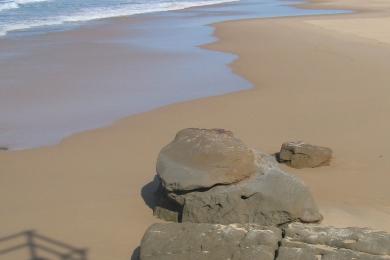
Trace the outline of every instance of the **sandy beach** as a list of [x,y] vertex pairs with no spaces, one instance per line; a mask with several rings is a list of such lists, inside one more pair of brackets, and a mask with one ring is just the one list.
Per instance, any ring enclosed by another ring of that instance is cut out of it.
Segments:
[[312,169],[295,170],[284,168],[303,179],[311,189],[324,217],[323,223],[336,226],[366,226],[390,231],[390,190],[388,186],[390,179],[390,124],[387,117],[390,107],[390,30],[383,30],[389,22],[390,3],[385,0],[369,1],[359,0],[346,1],[313,1],[304,8],[332,8],[357,10],[352,14],[245,20],[215,24],[217,42],[203,47],[216,51],[232,53],[239,57],[230,65],[233,71],[253,84],[254,88],[234,93],[170,105],[123,119],[111,126],[74,135],[54,146],[20,151],[0,152],[0,236],[32,228],[49,236],[89,249],[91,260],[129,259],[138,245],[146,228],[153,223],[158,222],[145,202],[153,189],[151,182],[155,173],[155,162],[160,149],[172,139],[178,130],[189,127],[224,128],[231,130],[248,145],[270,153],[278,152],[283,141],[301,140],[330,147],[334,150],[334,158],[330,166]]

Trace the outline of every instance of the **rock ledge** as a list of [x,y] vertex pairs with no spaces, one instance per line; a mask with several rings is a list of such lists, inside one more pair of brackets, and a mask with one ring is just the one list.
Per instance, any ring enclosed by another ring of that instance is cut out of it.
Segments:
[[370,260],[381,260],[390,259],[390,234],[365,228],[338,228],[321,226],[312,224],[292,223],[280,228],[262,226],[255,224],[234,224],[226,225],[214,224],[178,223],[170,223],[168,224],[153,224],[146,232],[141,243],[140,260],[181,260],[185,259],[196,260],[269,260],[273,259],[282,260],[349,260],[353,259]]

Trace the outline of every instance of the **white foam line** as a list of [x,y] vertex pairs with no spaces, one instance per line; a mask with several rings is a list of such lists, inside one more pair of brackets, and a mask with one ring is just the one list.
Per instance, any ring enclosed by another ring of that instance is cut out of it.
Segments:
[[21,5],[26,4],[34,3],[43,2],[48,2],[51,0],[14,0],[16,3]]
[[1,2],[0,5],[0,12],[12,9],[16,9],[20,7],[22,5],[37,3],[42,2],[49,2],[53,0],[15,0],[13,1]]
[[165,11],[169,11],[185,9],[187,8],[201,6],[217,4],[221,3],[238,1],[240,0],[218,0],[216,1],[187,2],[154,3],[156,4],[143,4],[137,5],[138,9],[134,9],[135,5],[127,9],[113,9],[99,8],[91,9],[77,13],[73,15],[61,17],[62,22],[76,22],[101,19],[107,18],[133,15],[137,14],[158,12]]
[[[194,7],[218,4],[222,3],[240,1],[238,0],[214,0],[216,1],[185,2],[150,4],[133,5],[129,8],[121,9],[113,9],[101,8],[89,9],[72,15],[66,16],[53,17],[43,20],[36,20],[25,23],[14,24],[1,28],[0,29],[0,36],[5,36],[8,32],[24,30],[40,27],[59,25],[67,23],[82,22],[93,20],[109,18],[114,17],[127,16],[145,13],[151,13],[155,12],[179,10]],[[46,0],[18,0],[21,1],[48,1]]]
[[1,3],[0,6],[0,12],[6,10],[15,9],[19,7],[17,3],[13,2],[4,2],[6,3]]

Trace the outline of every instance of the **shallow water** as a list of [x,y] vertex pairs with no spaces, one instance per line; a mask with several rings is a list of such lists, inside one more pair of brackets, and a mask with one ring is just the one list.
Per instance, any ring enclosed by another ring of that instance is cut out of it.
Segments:
[[71,31],[46,33],[60,28],[45,27],[32,30],[13,32],[0,41],[0,146],[12,149],[22,149],[43,146],[57,143],[66,136],[79,132],[104,126],[124,117],[174,103],[203,97],[223,94],[250,88],[251,84],[233,73],[227,65],[235,59],[234,55],[210,51],[196,47],[214,40],[212,27],[206,25],[212,23],[228,20],[248,18],[331,13],[336,11],[325,11],[303,10],[286,5],[287,1],[263,0],[244,0],[244,1],[178,11],[162,12],[117,20],[100,20]]
[[0,36],[5,35],[9,32],[31,28],[32,29],[47,26],[56,26],[68,23],[86,21],[104,18],[153,12],[160,11],[177,10],[194,6],[201,6],[211,4],[235,1],[233,0],[97,0],[5,0],[0,0]]

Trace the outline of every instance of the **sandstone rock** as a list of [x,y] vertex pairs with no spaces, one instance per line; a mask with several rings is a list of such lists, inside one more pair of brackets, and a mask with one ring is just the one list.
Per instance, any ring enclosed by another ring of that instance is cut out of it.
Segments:
[[291,223],[284,228],[285,234],[278,252],[277,260],[291,260],[322,259],[341,260],[360,259],[369,260],[390,259],[390,234],[380,231],[376,231],[366,228],[337,228],[297,223]]
[[[273,157],[257,151],[255,154],[256,171],[251,177],[234,184],[226,185],[217,185],[211,188],[198,190],[186,191],[177,191],[173,192],[166,190],[162,185],[157,195],[160,199],[154,212],[159,217],[171,221],[177,219],[183,222],[208,223],[218,223],[222,224],[239,223],[257,223],[263,225],[278,225],[296,220],[304,222],[317,222],[323,220],[309,190],[299,179],[282,171]],[[161,215],[161,208],[169,210],[169,214],[165,211]],[[177,217],[173,217],[176,211]]]
[[269,260],[274,259],[278,244],[281,239],[282,233],[278,228],[272,227],[264,227],[254,224],[243,224],[221,225],[217,224],[172,223],[168,224],[153,224],[146,232],[141,243],[140,260],[220,260],[230,259],[233,260]]
[[209,188],[218,184],[229,184],[237,182],[249,177],[255,172],[254,157],[252,150],[247,147],[243,142],[233,136],[232,132],[220,129],[202,129],[190,128],[182,130],[178,133],[173,141],[162,149],[157,162],[157,172],[162,181],[162,185],[169,191],[174,191],[178,190],[183,191],[205,188]]
[[294,168],[311,168],[329,164],[332,154],[332,150],[328,148],[324,147],[316,146],[312,145],[302,142],[287,142],[282,145],[279,155],[279,160],[286,163],[290,166]]
[[279,228],[262,226],[255,224],[229,224],[231,225],[184,223],[170,223],[168,224],[153,224],[146,232],[142,240],[140,250],[140,260],[180,260],[184,259],[195,260],[223,260],[227,259],[238,260],[265,260],[269,259],[284,260],[349,260],[353,259],[364,260],[381,260],[390,259],[390,233],[376,231],[366,228],[336,228],[310,224],[292,223]]

